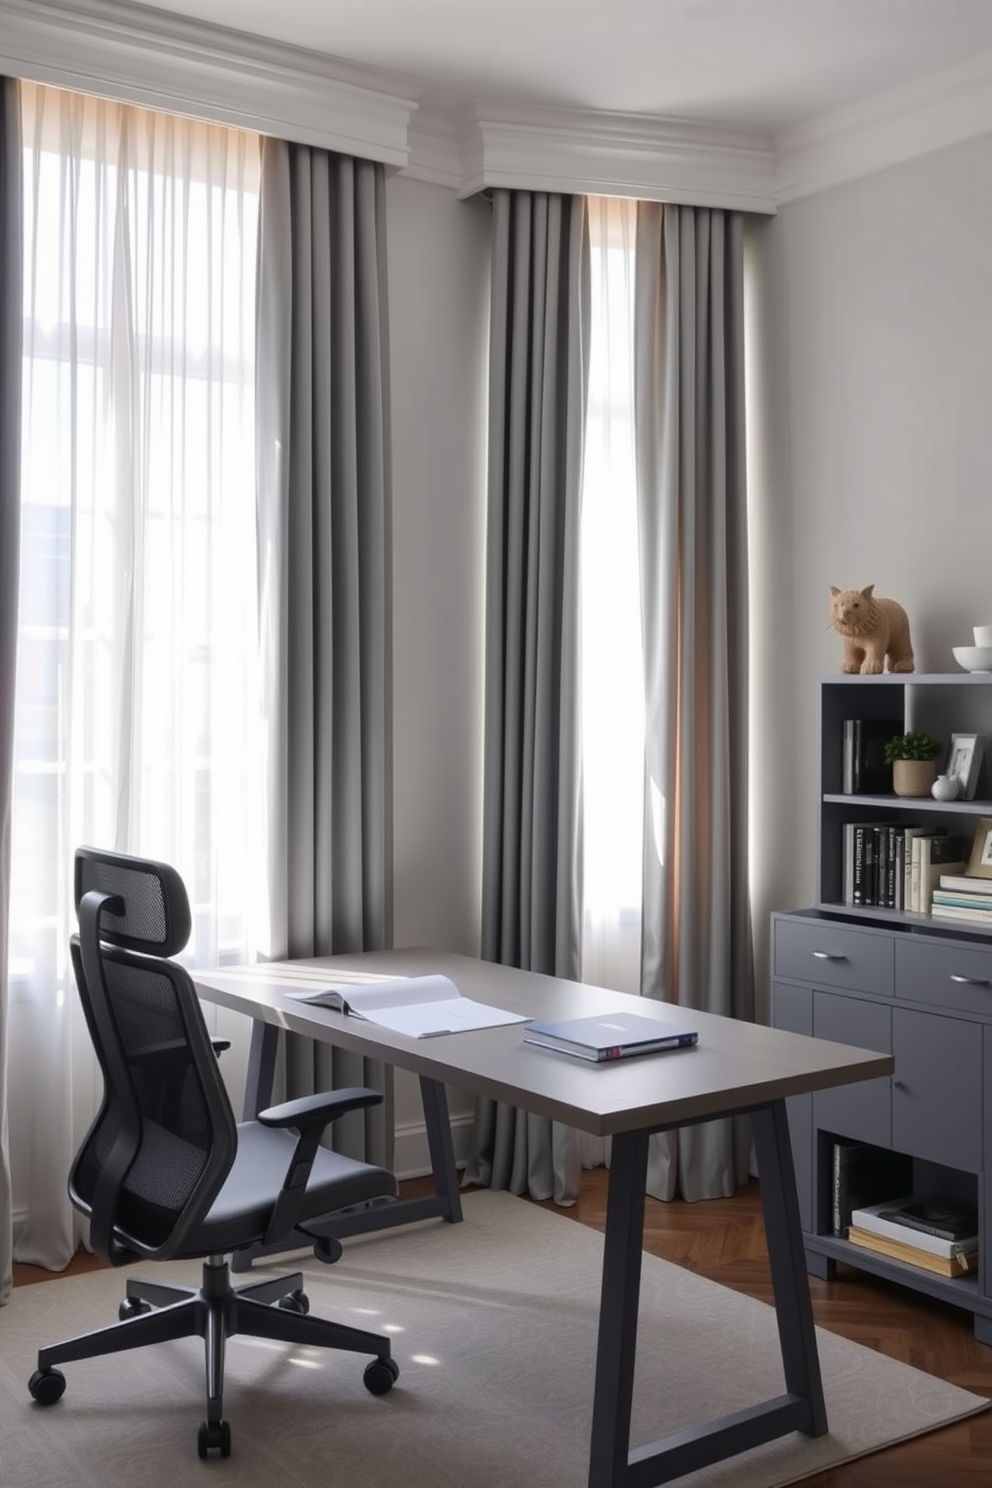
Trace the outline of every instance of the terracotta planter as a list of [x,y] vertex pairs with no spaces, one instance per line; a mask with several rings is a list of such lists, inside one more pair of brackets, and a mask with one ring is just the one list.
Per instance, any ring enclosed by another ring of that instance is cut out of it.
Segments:
[[895,794],[901,797],[925,797],[930,795],[932,787],[937,777],[937,766],[935,760],[895,760],[893,764],[893,789]]

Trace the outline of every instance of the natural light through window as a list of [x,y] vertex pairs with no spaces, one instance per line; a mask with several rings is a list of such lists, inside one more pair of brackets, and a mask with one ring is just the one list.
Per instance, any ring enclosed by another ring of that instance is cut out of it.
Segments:
[[25,83],[21,91],[24,149],[24,266],[21,587],[15,735],[13,850],[19,868],[11,894],[11,953],[21,991],[61,1007],[73,911],[68,890],[74,848],[85,841],[164,857],[178,867],[189,889],[195,921],[188,955],[214,961],[228,948],[247,958],[260,875],[253,813],[244,809],[257,787],[258,702],[254,500],[254,302],[260,145],[254,136]]
[[583,974],[587,979],[637,992],[643,819],[643,675],[639,592],[634,443],[633,312],[636,203],[618,199],[590,199],[591,308],[589,383],[582,502],[581,563],[581,656],[584,836],[584,913]]

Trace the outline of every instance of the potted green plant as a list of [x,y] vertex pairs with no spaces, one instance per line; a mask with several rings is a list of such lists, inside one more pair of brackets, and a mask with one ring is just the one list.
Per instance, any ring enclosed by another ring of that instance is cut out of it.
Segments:
[[893,766],[893,789],[896,795],[903,797],[921,797],[929,795],[937,774],[936,760],[943,747],[941,741],[924,732],[909,732],[892,737],[885,745],[885,760]]

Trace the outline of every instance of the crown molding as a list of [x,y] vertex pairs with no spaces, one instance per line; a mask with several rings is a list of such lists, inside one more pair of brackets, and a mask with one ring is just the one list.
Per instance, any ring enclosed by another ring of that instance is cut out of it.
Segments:
[[992,131],[992,53],[871,101],[772,136],[759,130],[640,115],[483,103],[446,108],[423,80],[377,70],[123,0],[0,0],[0,72],[211,120],[384,162],[407,176],[450,188],[463,198],[493,186],[636,197],[773,214],[778,207]]
[[385,74],[310,52],[120,0],[0,0],[0,69],[10,75],[237,126],[402,167],[409,160],[408,127],[421,85],[396,74]]
[[992,131],[992,54],[984,54],[961,66],[950,69],[920,83],[887,92],[868,103],[826,115],[776,136],[775,198],[780,205],[836,187]]
[[676,201],[688,205],[714,206],[763,213],[775,212],[772,137],[764,132],[647,116],[550,108],[521,108],[500,104],[475,104],[462,111],[460,118],[461,197],[496,186]]
[[405,177],[424,181],[460,192],[462,181],[460,131],[455,119],[447,111],[427,108],[422,104],[410,122],[408,163],[400,173]]

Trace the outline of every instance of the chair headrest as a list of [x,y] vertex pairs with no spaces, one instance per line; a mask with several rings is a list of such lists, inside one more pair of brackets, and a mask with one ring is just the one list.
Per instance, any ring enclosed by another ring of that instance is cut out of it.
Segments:
[[116,915],[105,910],[101,919],[100,939],[130,950],[161,956],[171,956],[181,951],[189,939],[191,924],[189,901],[182,879],[170,865],[129,855],[84,846],[77,849],[75,857],[74,894],[77,914],[84,895],[92,889],[121,898],[124,904],[124,914]]

